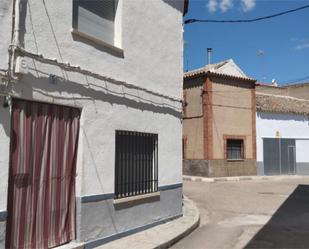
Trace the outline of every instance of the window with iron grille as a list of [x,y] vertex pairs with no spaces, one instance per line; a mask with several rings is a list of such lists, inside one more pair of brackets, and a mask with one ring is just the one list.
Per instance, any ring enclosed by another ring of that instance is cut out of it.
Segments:
[[242,159],[244,158],[243,144],[243,140],[241,139],[227,139],[227,159],[233,160]]
[[116,131],[115,166],[115,197],[120,198],[132,196],[154,192],[158,191],[158,135],[156,134],[127,131]]
[[114,25],[118,0],[73,0],[73,28],[78,31],[85,34],[113,45],[114,43]]

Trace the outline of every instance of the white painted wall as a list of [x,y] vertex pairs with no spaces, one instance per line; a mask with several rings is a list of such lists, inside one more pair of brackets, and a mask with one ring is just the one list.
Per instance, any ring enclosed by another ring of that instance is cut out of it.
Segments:
[[12,19],[12,2],[14,1],[6,0],[1,0],[0,3],[0,26],[1,30],[0,35],[0,69],[7,69],[8,65],[8,48],[10,44],[11,35]]
[[[82,178],[77,180],[82,184],[79,195],[90,195],[114,192],[115,138],[115,130],[130,130],[144,132],[159,133],[159,185],[165,185],[181,182],[182,152],[181,142],[182,136],[182,126],[180,118],[174,115],[179,115],[181,108],[181,104],[148,94],[140,91],[129,89],[91,78],[88,79],[88,83],[84,80],[84,76],[78,73],[66,73],[70,81],[64,80],[59,80],[57,84],[50,84],[46,78],[39,73],[39,79],[37,79],[35,70],[30,70],[31,74],[23,76],[20,83],[14,88],[15,96],[19,96],[23,98],[74,106],[82,108],[81,135],[81,143],[79,151],[84,157],[79,157],[78,168],[78,176]],[[40,63],[36,62],[36,66],[40,68],[44,66],[47,72],[55,74],[59,71],[57,67],[53,66],[46,67]],[[134,95],[140,97],[123,97],[128,94]],[[101,87],[107,85],[108,92]],[[150,104],[149,100],[159,104]],[[112,91],[117,94],[110,93]]]
[[[105,81],[99,80],[79,73],[67,72],[56,66],[48,65],[25,57],[28,67],[28,73],[21,76],[19,81],[13,85],[13,95],[18,97],[79,107],[82,111],[77,175],[77,195],[90,195],[114,192],[114,179],[115,129],[122,129],[159,134],[159,186],[181,182],[182,162],[182,125],[180,119],[181,103],[173,101],[139,90],[131,89]],[[122,13],[121,41],[124,57],[115,56],[104,48],[85,41],[75,39],[70,32],[72,21],[72,1],[52,0],[39,1],[33,0],[23,1],[25,3],[23,11],[25,19],[21,21],[21,34],[20,39],[26,50],[35,53],[40,53],[45,57],[57,59],[106,76],[140,86],[168,95],[181,98],[182,94],[182,51],[183,47],[182,32],[182,1],[164,0],[157,0],[121,1]],[[0,210],[6,209],[6,200],[8,157],[6,151],[9,147],[9,134],[2,131],[0,126],[0,143],[1,159],[5,153],[4,161],[1,165],[1,188]],[[0,27],[7,40],[10,34],[9,25],[4,25],[0,21]],[[58,78],[56,84],[51,84],[48,79],[49,74],[55,74]],[[0,58],[7,56],[7,49],[0,49]],[[3,0],[6,4],[12,0]]]
[[300,115],[287,114],[271,113],[267,113],[257,112],[256,124],[257,144],[257,161],[263,161],[263,142],[262,138],[275,138],[278,130],[281,138],[287,138],[302,139],[296,141],[296,162],[309,162],[309,155],[308,151],[309,139],[309,121],[307,117]]
[[10,134],[10,108],[3,108],[1,103],[0,108],[0,180],[1,178],[0,185],[0,212],[4,210],[6,210],[7,194],[8,179],[9,161],[9,150],[10,138],[9,140]]
[[304,162],[308,163],[309,161],[309,139],[307,140],[296,140],[296,162],[300,162],[300,163]]
[[[9,108],[2,108],[2,99],[0,95],[0,180],[0,212],[6,210],[8,178],[9,153],[10,119],[10,115]],[[0,1],[0,57],[0,84],[2,80],[1,75],[5,74],[2,70],[8,69],[8,48],[10,44],[11,34],[11,25],[12,1]]]
[[[122,80],[126,81],[177,97],[181,97],[182,75],[182,53],[183,49],[182,32],[182,9],[183,1],[165,0],[146,0],[130,1],[120,0],[118,6],[119,10],[122,14],[121,22],[122,26],[117,34],[117,40],[119,40],[119,32],[122,32],[121,37],[121,42],[124,53],[124,58],[118,57],[104,51],[103,46],[93,46],[93,44],[78,40],[78,37],[71,35],[72,21],[72,4],[73,0],[48,0],[42,1],[28,0],[26,24],[25,27],[26,31],[24,39],[26,51],[38,52],[50,58],[56,58],[60,61],[68,62],[79,65],[83,68]],[[172,7],[172,2],[178,9]]]

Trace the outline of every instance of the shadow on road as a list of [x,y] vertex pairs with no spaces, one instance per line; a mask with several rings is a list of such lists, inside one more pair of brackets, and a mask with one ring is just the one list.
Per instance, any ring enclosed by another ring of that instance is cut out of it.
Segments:
[[279,208],[268,222],[251,240],[245,247],[246,248],[309,248],[309,185],[298,185],[294,191]]

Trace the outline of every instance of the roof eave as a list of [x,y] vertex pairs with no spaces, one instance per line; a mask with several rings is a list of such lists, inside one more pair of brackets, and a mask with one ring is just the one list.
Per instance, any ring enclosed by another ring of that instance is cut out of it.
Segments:
[[221,77],[227,79],[239,80],[248,82],[256,84],[256,80],[251,78],[240,77],[226,74],[222,74],[214,72],[207,70],[209,71],[202,71],[186,75],[185,73],[184,78],[185,79],[195,78],[198,77],[203,76],[207,77],[210,76]]

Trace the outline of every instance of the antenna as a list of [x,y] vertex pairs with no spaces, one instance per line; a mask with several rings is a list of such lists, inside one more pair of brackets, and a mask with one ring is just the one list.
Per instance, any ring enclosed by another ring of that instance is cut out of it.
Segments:
[[265,81],[266,80],[265,73],[265,62],[264,57],[265,53],[264,51],[259,49],[257,53],[257,56],[260,57],[261,57],[261,71],[262,81]]

